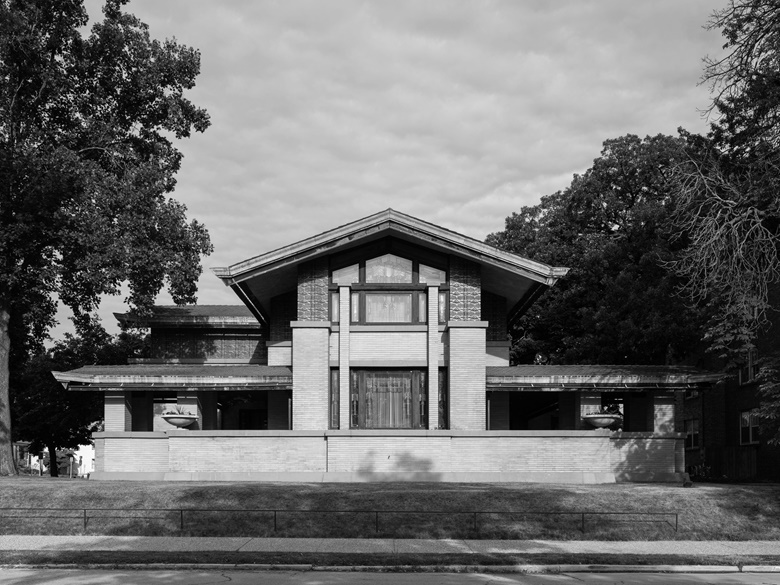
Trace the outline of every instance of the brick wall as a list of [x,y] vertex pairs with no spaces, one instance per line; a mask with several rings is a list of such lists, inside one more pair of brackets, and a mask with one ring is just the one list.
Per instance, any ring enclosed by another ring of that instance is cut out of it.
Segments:
[[323,430],[328,428],[329,370],[329,336],[330,322],[299,322],[293,322],[293,386],[294,390],[293,401],[293,429],[298,430]]
[[168,471],[170,466],[168,448],[169,444],[167,436],[161,436],[157,433],[133,433],[132,437],[101,439],[101,453],[96,448],[96,471],[115,472],[131,472],[135,471],[152,472],[161,472]]
[[107,391],[104,396],[104,427],[106,431],[130,431],[132,428],[132,419],[131,412],[130,395],[122,391]]
[[[415,474],[429,474],[428,479],[437,479],[436,474],[451,474],[447,481],[458,481],[459,474],[505,474],[508,481],[553,481],[557,479],[582,483],[638,478],[668,481],[675,475],[675,445],[680,439],[674,435],[661,436],[648,433],[624,433],[615,437],[608,431],[512,431],[470,432],[432,431],[422,432],[396,431],[374,432],[344,431],[300,432],[276,431],[174,431],[170,433],[96,433],[97,471],[115,472],[260,473],[265,472],[326,474],[312,476],[327,480],[327,473],[355,474],[355,479],[372,480],[372,474],[393,473],[413,480]],[[492,481],[503,481],[498,475]]]
[[[425,331],[402,332],[398,331],[391,332],[383,331],[381,332],[352,332],[349,347],[349,358],[351,363],[371,361],[388,363],[410,361],[417,362],[427,360],[427,335]],[[484,369],[482,374],[484,382]]]
[[481,321],[488,321],[488,328],[486,332],[486,337],[487,341],[498,341],[502,342],[507,341],[507,314],[506,301],[505,297],[494,294],[488,291],[483,290],[481,293]]
[[245,363],[249,362],[263,364],[268,363],[265,343],[266,339],[261,330],[231,330],[173,329],[151,329],[151,354],[154,359],[217,359]]
[[300,265],[298,271],[297,310],[297,321],[329,321],[329,296],[328,292],[329,278],[328,262],[326,258],[322,258]]
[[450,268],[449,319],[453,321],[480,321],[482,309],[481,298],[481,283],[480,266],[470,261],[455,257],[450,257]]
[[244,434],[227,432],[223,437],[216,436],[207,441],[182,433],[170,435],[170,471],[203,472],[325,472],[326,441],[323,436],[291,436],[259,432]]
[[297,320],[298,307],[297,302],[297,291],[293,291],[288,293],[274,297],[270,300],[270,316],[269,314],[270,326],[269,341],[275,342],[280,341],[292,341],[292,330],[290,326],[291,322]]
[[462,323],[450,322],[448,326],[449,338],[449,360],[450,430],[485,430],[486,424],[485,335],[486,324],[482,322]]
[[613,448],[612,457],[614,471],[618,480],[624,479],[629,480],[643,477],[650,478],[654,475],[659,476],[674,474],[676,470],[676,446],[678,439],[673,436],[660,437],[647,433],[623,433],[621,438],[612,439]]
[[675,432],[675,396],[672,394],[660,394],[653,397],[653,430],[657,433],[668,433]]

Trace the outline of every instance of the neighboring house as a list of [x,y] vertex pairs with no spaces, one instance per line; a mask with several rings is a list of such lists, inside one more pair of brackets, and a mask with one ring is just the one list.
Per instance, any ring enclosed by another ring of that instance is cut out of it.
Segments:
[[[708,391],[718,376],[687,367],[509,365],[508,326],[568,270],[534,262],[398,212],[388,210],[214,272],[235,292],[245,306],[160,307],[138,324],[150,328],[153,359],[134,359],[126,366],[90,366],[54,375],[72,390],[99,390],[105,393],[105,431],[95,434],[97,479],[283,480],[326,481],[392,480],[606,482],[638,480],[679,480],[684,469],[683,392]],[[622,430],[592,429],[582,416],[613,404],[623,413]],[[193,420],[187,429],[177,429],[164,414],[177,406]],[[134,323],[131,315],[116,315],[124,324]]]
[[[683,412],[683,427],[686,433],[686,466],[692,476],[705,479],[726,480],[780,480],[780,446],[770,444],[759,432],[759,420],[757,414],[761,399],[757,377],[761,358],[780,349],[780,319],[773,309],[769,314],[770,326],[760,334],[756,342],[756,351],[751,354],[747,362],[731,377],[716,385],[704,395],[695,391],[686,391]],[[770,292],[770,303],[772,307],[780,307],[780,288],[776,284]]]

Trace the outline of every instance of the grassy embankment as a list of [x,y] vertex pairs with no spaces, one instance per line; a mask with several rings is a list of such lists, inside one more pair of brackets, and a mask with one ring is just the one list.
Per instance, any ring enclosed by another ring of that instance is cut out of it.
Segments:
[[[0,508],[28,508],[23,511],[0,510],[0,534],[94,534],[117,535],[335,537],[348,538],[446,538],[602,540],[780,540],[780,485],[696,485],[688,490],[676,485],[625,484],[590,486],[528,484],[309,484],[114,482],[21,477],[0,479]],[[583,534],[579,512],[628,512],[636,515],[618,516],[588,514]],[[679,513],[679,528],[675,533],[673,516],[640,516],[648,512]],[[156,512],[154,508],[185,509],[184,530],[180,529],[181,515],[177,512]],[[275,532],[272,513],[247,511],[259,509],[290,510],[278,513]],[[83,531],[83,508],[89,508],[87,530]],[[472,511],[480,512],[476,531]],[[375,509],[380,511],[378,533],[376,527]],[[316,513],[309,510],[340,511],[344,513]],[[444,514],[424,515],[422,511],[436,511]],[[530,512],[558,512],[549,516]],[[220,510],[205,513],[194,509]],[[100,507],[122,512],[100,511]]]

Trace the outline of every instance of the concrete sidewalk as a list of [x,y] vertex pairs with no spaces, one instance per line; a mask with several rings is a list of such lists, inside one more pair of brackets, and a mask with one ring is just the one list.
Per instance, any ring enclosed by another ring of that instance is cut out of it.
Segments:
[[179,552],[196,551],[322,553],[459,554],[624,554],[647,555],[683,555],[713,557],[728,557],[750,555],[780,555],[780,541],[563,541],[541,540],[367,539],[303,538],[197,537],[95,536],[5,535],[0,535],[0,551],[120,551]]

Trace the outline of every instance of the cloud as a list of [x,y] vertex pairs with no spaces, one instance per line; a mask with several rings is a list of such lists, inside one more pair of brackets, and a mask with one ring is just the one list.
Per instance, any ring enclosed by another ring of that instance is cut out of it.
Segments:
[[[209,228],[216,251],[205,266],[230,264],[390,207],[479,239],[503,227],[506,216],[569,184],[573,174],[583,172],[600,152],[602,141],[626,134],[675,133],[678,126],[705,131],[699,110],[707,105],[707,89],[697,86],[704,54],[717,52],[721,38],[701,28],[714,6],[708,0],[628,2],[446,0],[414,1],[277,1],[135,0],[126,8],[148,23],[153,38],[173,37],[202,51],[202,72],[190,98],[211,113],[212,127],[179,145],[185,156],[174,196]],[[201,303],[232,303],[238,300],[209,272],[201,280]]]

